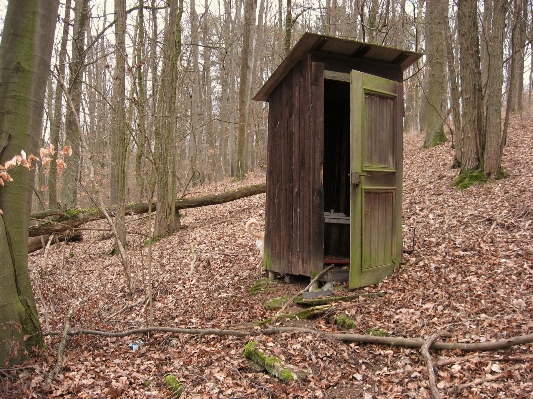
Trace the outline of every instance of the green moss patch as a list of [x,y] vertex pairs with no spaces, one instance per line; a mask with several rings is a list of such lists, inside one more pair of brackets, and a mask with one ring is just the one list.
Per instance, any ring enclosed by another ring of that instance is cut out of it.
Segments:
[[275,287],[276,283],[273,281],[267,278],[262,278],[258,280],[254,282],[254,283],[250,288],[250,293],[251,295],[255,295],[261,291],[271,292],[275,292]]
[[267,309],[269,310],[273,310],[282,308],[284,304],[288,302],[291,298],[292,297],[287,296],[283,297],[273,298],[265,302],[263,306]]
[[167,387],[173,394],[173,398],[177,398],[183,393],[184,389],[180,382],[177,379],[174,375],[170,374],[165,376],[165,382],[167,386]]
[[367,334],[373,336],[377,336],[384,337],[389,336],[389,333],[387,331],[380,329],[371,329],[367,331]]
[[293,366],[285,364],[282,360],[275,356],[269,356],[257,348],[257,344],[254,340],[245,345],[243,352],[244,356],[255,366],[265,370],[272,375],[284,382],[288,382],[307,378],[307,373],[297,370]]
[[333,317],[333,320],[338,327],[343,330],[349,330],[355,327],[355,321],[351,318],[349,317],[345,314],[341,314]]
[[466,189],[475,184],[479,184],[487,181],[482,170],[471,170],[469,171],[465,171],[460,173],[454,181],[453,185],[460,189]]

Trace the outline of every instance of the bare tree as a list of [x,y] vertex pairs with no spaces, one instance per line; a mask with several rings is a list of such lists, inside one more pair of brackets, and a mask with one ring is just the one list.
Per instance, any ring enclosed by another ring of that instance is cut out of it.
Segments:
[[[60,50],[58,56],[57,72],[64,77],[67,60],[67,50],[68,38],[70,27],[71,0],[66,0],[65,7],[65,14],[63,20],[63,27],[61,39]],[[55,146],[56,149],[59,148],[59,136],[63,118],[62,115],[62,92],[60,84],[57,82],[54,99],[54,109],[51,128],[50,129],[50,143]],[[57,153],[54,153],[50,167],[48,181],[48,208],[55,207],[58,202],[57,191],[57,166],[56,161],[57,157]]]
[[444,114],[445,89],[444,85],[445,81],[444,69],[445,57],[445,42],[443,38],[445,35],[445,25],[446,19],[441,17],[448,12],[447,0],[434,0],[427,2],[426,29],[426,49],[428,61],[427,65],[428,71],[428,90],[426,96],[426,129],[425,140],[423,146],[429,148],[446,141],[446,137],[443,126]]
[[243,32],[243,45],[241,55],[241,60],[239,84],[239,118],[238,133],[237,156],[237,166],[236,177],[243,178],[249,167],[246,163],[246,156],[245,152],[246,144],[246,138],[248,122],[248,111],[250,99],[250,89],[251,79],[250,74],[253,39],[254,35],[255,15],[257,3],[256,0],[245,0],[245,8]]
[[461,59],[460,70],[462,81],[462,97],[463,111],[461,115],[462,127],[461,137],[462,141],[461,169],[466,171],[471,170],[476,170],[480,165],[480,159],[481,151],[479,138],[480,139],[482,135],[481,71],[480,68],[480,51],[478,31],[477,8],[477,0],[458,0],[458,26],[459,32],[460,54]]
[[76,115],[71,109],[67,109],[65,127],[65,145],[70,145],[72,149],[72,155],[69,161],[69,166],[66,171],[62,174],[61,197],[61,201],[62,205],[69,208],[73,208],[77,206],[77,198],[81,158],[81,147],[79,135],[75,120],[80,117],[80,112],[82,96],[82,80],[85,67],[85,42],[88,19],[88,6],[89,0],[79,0],[75,2],[74,15],[74,23],[71,54],[72,58],[69,67],[69,82],[68,86],[69,92],[76,110]]
[[[3,164],[21,150],[36,152],[43,118],[46,83],[49,74],[51,57],[59,4],[59,0],[52,0],[44,2],[35,0],[9,0],[0,45],[0,142],[2,146],[0,152],[0,162]],[[4,212],[0,217],[0,252],[2,256],[0,260],[0,329],[0,363],[2,367],[20,362],[42,344],[42,334],[28,271],[28,231],[34,173],[24,168],[18,168],[10,172],[14,180],[0,189],[0,208]]]

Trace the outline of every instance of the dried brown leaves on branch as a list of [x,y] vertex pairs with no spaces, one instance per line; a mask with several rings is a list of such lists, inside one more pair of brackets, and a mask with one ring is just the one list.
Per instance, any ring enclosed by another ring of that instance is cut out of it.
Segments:
[[[362,296],[356,301],[332,304],[329,314],[341,311],[356,322],[351,334],[375,334],[426,340],[438,333],[450,333],[449,342],[479,343],[533,333],[533,158],[530,150],[533,140],[532,117],[514,117],[502,163],[507,178],[461,191],[450,186],[458,171],[450,169],[453,153],[449,143],[430,149],[421,149],[423,134],[405,135],[404,218],[404,243],[410,249],[415,231],[414,251],[404,256],[402,265],[380,285],[357,290],[361,292],[387,291],[385,296]],[[173,334],[156,332],[146,335],[109,338],[83,335],[69,336],[61,373],[52,381],[50,397],[169,397],[165,376],[172,374],[183,384],[185,398],[431,398],[431,389],[443,397],[504,398],[527,398],[533,396],[533,374],[531,344],[518,345],[505,350],[486,352],[463,352],[459,350],[430,350],[435,379],[431,388],[426,361],[419,348],[403,348],[326,339],[314,333],[290,332],[274,335],[259,335],[252,338],[270,354],[308,373],[307,380],[286,383],[253,368],[242,354],[247,337]],[[266,310],[262,305],[267,299],[297,294],[309,281],[288,285],[279,281],[252,295],[249,289],[260,276],[256,267],[259,259],[254,240],[243,231],[246,220],[253,217],[264,223],[264,194],[218,205],[183,211],[182,231],[152,244],[154,280],[154,321],[158,325],[176,328],[232,329],[274,316],[277,310]],[[62,331],[66,314],[76,300],[78,307],[71,320],[71,329],[122,331],[146,327],[147,251],[141,235],[128,236],[135,291],[134,299],[127,299],[119,258],[107,255],[115,242],[96,230],[86,232],[83,243],[60,244],[49,248],[47,265],[42,266],[42,250],[29,256],[32,278],[39,278],[41,312],[46,306],[52,331]],[[44,378],[56,364],[59,336],[47,336],[49,347],[18,370],[1,370],[0,396],[25,389],[27,397],[41,395]],[[340,333],[326,316],[313,320],[276,320],[274,327],[302,327],[328,333]],[[237,187],[232,182],[191,190],[190,197]],[[137,216],[128,220],[128,230],[147,231],[146,218]],[[260,172],[251,174],[242,185],[265,181]],[[192,246],[197,259],[191,276]],[[129,349],[136,342],[139,350]]]

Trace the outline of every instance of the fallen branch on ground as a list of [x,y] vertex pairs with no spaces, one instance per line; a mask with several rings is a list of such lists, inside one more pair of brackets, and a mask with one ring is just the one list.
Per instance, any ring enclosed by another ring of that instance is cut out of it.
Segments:
[[442,336],[445,337],[450,337],[450,334],[446,333],[437,333],[432,335],[426,340],[421,349],[421,352],[426,361],[426,364],[429,377],[429,381],[430,391],[432,395],[433,399],[439,399],[442,397],[439,393],[437,388],[434,370],[434,366],[431,357],[429,353],[429,349],[433,343]]
[[60,343],[58,348],[56,364],[54,368],[50,371],[46,378],[43,389],[46,392],[50,390],[51,384],[54,378],[58,375],[62,368],[64,352],[66,344],[67,336],[69,335],[70,325],[70,320],[76,308],[74,305],[69,311],[65,318],[65,323]]
[[[332,338],[344,342],[354,342],[380,345],[397,346],[409,348],[421,348],[426,341],[424,339],[395,337],[387,337],[367,335],[353,334],[325,333],[318,330],[293,327],[272,327],[264,329],[242,330],[198,329],[159,327],[154,326],[118,332],[111,332],[81,329],[69,331],[68,335],[93,335],[107,337],[123,337],[131,335],[159,332],[205,336],[206,335],[246,337],[260,335],[269,335],[295,332],[310,333],[328,338]],[[533,343],[533,334],[529,334],[499,340],[476,343],[442,342],[433,342],[429,348],[435,350],[491,351],[506,349],[515,346]],[[59,335],[59,332],[44,332],[43,335]]]

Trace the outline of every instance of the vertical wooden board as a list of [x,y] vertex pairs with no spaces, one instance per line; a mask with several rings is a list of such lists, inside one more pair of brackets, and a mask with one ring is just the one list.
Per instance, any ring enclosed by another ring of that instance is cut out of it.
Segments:
[[282,114],[282,92],[281,87],[277,87],[271,94],[269,98],[269,117],[268,158],[267,181],[267,197],[265,215],[266,222],[265,227],[266,231],[265,254],[265,258],[267,269],[272,271],[279,272],[281,267],[280,256],[280,199],[281,193],[280,188],[281,184],[280,180],[279,153],[276,149],[282,144],[282,124],[281,120]]
[[302,169],[300,157],[303,141],[305,131],[301,129],[301,117],[300,113],[301,107],[301,83],[300,63],[293,68],[293,90],[294,116],[294,127],[292,149],[293,168],[292,173],[292,197],[293,207],[292,211],[291,242],[291,260],[290,265],[291,274],[297,274],[301,264],[301,238],[299,232],[301,228],[301,189],[302,191],[300,174],[302,173]]
[[311,83],[310,76],[309,57],[302,59],[298,66],[300,83],[299,97],[300,101],[299,116],[300,130],[302,134],[300,137],[300,150],[298,155],[300,168],[299,181],[300,193],[299,197],[300,211],[300,223],[295,233],[299,242],[300,251],[298,255],[298,263],[295,267],[294,274],[310,275],[310,265],[309,261],[310,250],[311,212],[311,187],[310,183],[311,157],[311,151],[312,147],[311,136],[312,132],[310,122],[311,107],[310,98],[310,87]]
[[312,216],[311,223],[311,257],[310,261],[311,271],[310,276],[314,277],[323,270],[324,244],[324,198],[322,176],[322,170],[324,159],[324,63],[313,62],[311,65],[311,90],[310,94],[311,106],[311,115],[312,153],[312,175],[312,195],[311,212]]
[[264,261],[266,270],[275,270],[275,264],[274,260],[275,254],[275,235],[276,215],[275,209],[276,187],[276,172],[274,168],[270,166],[275,164],[275,153],[274,149],[278,140],[277,134],[278,128],[277,122],[278,118],[277,112],[278,96],[279,90],[274,90],[269,97],[268,129],[267,154],[267,165],[270,165],[267,169],[266,178],[267,186],[265,208],[265,236]]
[[[361,166],[363,162],[362,141],[365,121],[362,117],[365,113],[363,97],[363,85],[362,74],[352,70],[351,77],[351,86],[350,101],[351,111],[350,134],[350,174],[361,172]],[[361,286],[362,258],[361,254],[362,234],[362,198],[363,194],[361,185],[357,185],[350,184],[351,190],[350,201],[350,287],[353,288]]]
[[403,186],[403,125],[404,105],[403,100],[404,96],[403,91],[403,85],[398,83],[397,86],[397,95],[395,103],[395,108],[393,121],[394,125],[394,133],[393,137],[394,143],[394,163],[397,175],[396,182],[395,207],[394,224],[395,243],[393,251],[395,262],[397,266],[401,263],[403,243],[402,232],[402,216]]
[[292,146],[292,137],[295,122],[293,98],[293,74],[288,74],[283,81],[282,119],[283,125],[283,142],[281,148],[278,149],[282,160],[279,163],[281,167],[281,204],[280,214],[281,220],[281,234],[280,238],[281,252],[281,260],[283,272],[290,272],[290,262],[292,222],[292,165],[293,161]]

